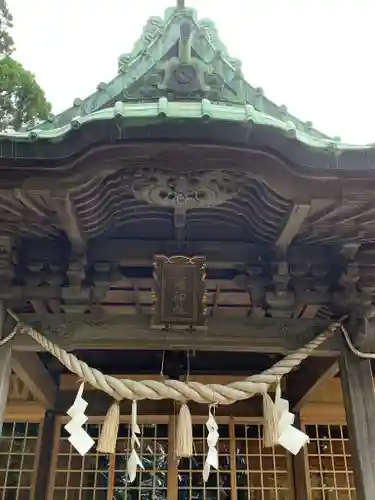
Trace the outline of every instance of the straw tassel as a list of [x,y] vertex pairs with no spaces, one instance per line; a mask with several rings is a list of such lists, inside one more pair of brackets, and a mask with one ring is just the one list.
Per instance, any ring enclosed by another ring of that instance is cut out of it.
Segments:
[[119,427],[120,415],[120,405],[118,401],[115,401],[111,406],[108,411],[106,415],[100,436],[98,442],[97,451],[101,453],[108,454],[115,454],[116,449],[116,445]]
[[263,392],[263,410],[264,426],[263,424],[264,434],[263,439],[265,447],[271,447],[276,445],[279,437],[278,432],[278,415],[276,406],[268,392]]
[[185,402],[181,407],[179,413],[177,425],[176,448],[176,456],[180,458],[191,457],[193,454],[193,440],[192,423],[191,414],[188,406]]

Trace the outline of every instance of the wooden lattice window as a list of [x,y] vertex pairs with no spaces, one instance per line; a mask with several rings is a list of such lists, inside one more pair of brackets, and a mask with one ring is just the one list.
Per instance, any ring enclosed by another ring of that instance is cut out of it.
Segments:
[[270,448],[264,448],[262,441],[262,426],[254,424],[250,425],[241,424],[243,425],[235,424],[234,429],[235,440],[236,474],[235,486],[237,489],[236,499],[241,500],[291,500],[294,498],[293,493],[293,488],[290,474],[289,459],[284,449],[280,447]]
[[[57,461],[53,483],[51,499],[56,500],[121,500],[163,500],[167,498],[168,458],[168,423],[163,424],[140,424],[141,433],[139,454],[145,469],[137,474],[136,480],[130,485],[127,474],[127,460],[131,451],[130,438],[130,426],[126,424],[120,424],[116,450],[116,455],[109,458],[93,449],[84,457],[80,456],[69,443],[67,434],[62,425],[60,432],[60,438],[57,444]],[[96,443],[101,429],[101,424],[87,424],[85,428]]]
[[39,427],[39,423],[4,423],[0,437],[0,500],[28,500],[32,498],[36,467],[36,461],[38,445]]
[[[52,496],[53,500],[106,500],[109,481],[109,466],[107,457],[98,453],[94,447],[84,458],[70,445],[68,440],[69,436],[62,425],[60,431],[60,437],[57,443],[57,461],[56,465]],[[86,424],[85,428],[92,438],[97,442],[101,427],[99,424]]]
[[307,425],[306,431],[310,438],[310,442],[308,446],[308,459],[309,471],[312,495],[312,500],[355,500],[356,496],[354,483],[352,459],[350,453],[350,445],[346,426],[338,425]]
[[194,447],[194,456],[190,458],[186,458],[179,460],[178,467],[178,500],[225,500],[231,498],[231,461],[229,425],[219,425],[219,432],[220,436],[217,448],[219,453],[219,471],[212,470],[207,483],[204,483],[202,472],[207,453],[207,446],[206,439],[207,431],[204,423],[193,425]]
[[[141,429],[139,454],[145,469],[138,472],[135,483],[129,484],[126,466],[130,450],[130,429],[127,423],[121,423],[117,443],[116,456],[108,458],[93,450],[83,458],[75,451],[68,441],[68,437],[62,425],[56,444],[55,472],[52,484],[50,500],[167,500],[260,500],[293,500],[293,493],[288,456],[282,448],[263,448],[262,439],[262,428],[261,424],[237,423],[231,418],[218,418],[220,438],[218,443],[219,461],[219,471],[212,470],[208,482],[204,483],[202,473],[207,451],[205,418],[195,419],[193,428],[194,442],[194,456],[189,459],[176,460],[174,455],[175,417],[170,420],[166,417],[147,417],[148,421],[139,416],[139,424]],[[90,435],[97,441],[100,430],[100,424],[89,423],[86,428]],[[157,424],[147,423],[155,420]]]
[[130,432],[130,426],[126,424],[120,425],[119,436],[116,448],[116,454],[114,466],[114,479],[112,487],[114,488],[112,498],[116,500],[164,500],[167,498],[168,478],[168,423],[163,424],[144,424],[140,425],[141,434],[139,438],[140,444],[140,449],[138,452],[144,466],[144,470],[137,473],[136,479],[133,483],[129,483],[127,477],[127,460],[131,451]]

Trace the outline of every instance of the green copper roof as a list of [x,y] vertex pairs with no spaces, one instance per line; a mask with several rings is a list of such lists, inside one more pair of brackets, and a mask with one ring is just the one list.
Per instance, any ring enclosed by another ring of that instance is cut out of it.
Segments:
[[[265,116],[260,121],[274,118],[283,128],[293,126],[297,133],[319,139],[329,139],[325,135],[315,130],[309,122],[305,123],[290,115],[285,106],[278,106],[264,96],[262,89],[253,87],[244,80],[240,61],[229,56],[226,46],[221,40],[214,23],[208,19],[198,19],[196,10],[190,8],[173,8],[166,9],[164,17],[152,17],[148,19],[141,36],[135,43],[131,52],[120,56],[117,76],[108,83],[100,83],[94,93],[84,99],[75,99],[72,107],[42,123],[36,125],[33,129],[44,130],[61,129],[77,117],[84,117],[107,107],[113,106],[116,101],[127,102],[154,102],[163,97],[167,97],[169,101],[181,99],[201,102],[204,99],[229,105],[250,105],[260,114]],[[197,74],[195,81],[191,71]],[[175,80],[170,80],[173,71]]]
[[[212,103],[207,98],[199,102],[183,101],[169,101],[165,97],[159,99],[155,102],[143,103],[132,103],[116,102],[114,106],[93,112],[85,116],[78,116],[72,119],[69,123],[58,128],[48,129],[35,129],[28,131],[12,133],[12,140],[17,141],[32,141],[40,139],[49,140],[60,140],[70,132],[96,121],[114,120],[117,116],[125,119],[128,126],[141,126],[164,118],[189,120],[198,119],[210,119],[215,121],[238,122],[246,124],[250,127],[254,125],[277,128],[286,136],[300,141],[310,148],[324,150],[338,154],[342,151],[361,149],[361,147],[341,143],[336,140],[323,137],[317,137],[312,134],[298,130],[292,121],[284,121],[257,110],[250,104],[236,105],[229,105],[221,103]],[[0,137],[9,138],[9,134],[3,133]]]
[[[181,133],[195,135],[184,127],[190,120],[201,121],[207,119],[213,122],[213,126],[200,128],[198,133],[206,134],[208,140],[224,140],[241,142],[242,146],[257,147],[261,145],[290,160],[293,164],[309,168],[327,168],[357,171],[375,168],[375,144],[353,145],[341,143],[339,138],[331,138],[314,129],[310,122],[303,122],[289,114],[285,106],[279,107],[265,97],[261,89],[253,87],[244,80],[240,60],[230,57],[212,21],[198,18],[195,9],[174,7],[166,10],[164,17],[149,17],[139,40],[135,43],[131,52],[120,56],[117,76],[110,83],[100,83],[94,93],[85,99],[75,99],[72,107],[29,130],[0,134],[0,158],[12,160],[36,158],[49,160],[67,157],[80,151],[80,147],[88,148],[91,144],[121,140],[126,141],[125,137],[146,140],[151,132],[146,126],[173,120],[174,133],[164,129],[162,139],[171,139]],[[233,131],[235,127],[234,139],[227,136],[227,129]],[[106,127],[94,126],[106,121],[111,123]],[[220,124],[221,130],[215,129],[215,121]],[[121,135],[117,137],[117,128],[121,128]],[[75,133],[80,128],[81,136]]]

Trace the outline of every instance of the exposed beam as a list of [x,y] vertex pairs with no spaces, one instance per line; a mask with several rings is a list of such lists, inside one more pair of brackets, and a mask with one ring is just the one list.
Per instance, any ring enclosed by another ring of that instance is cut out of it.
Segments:
[[[43,318],[40,324],[36,315],[19,315],[23,322],[38,329],[48,338],[67,350],[84,349],[134,349],[157,350],[187,350],[247,352],[288,353],[302,347],[329,326],[330,320],[306,319],[295,320],[263,318],[262,319],[238,318],[234,322],[233,318],[208,318],[207,329],[204,333],[187,330],[156,331],[150,328],[150,317],[139,315],[128,316],[114,315],[93,316],[85,314],[52,314]],[[12,349],[23,351],[37,351],[42,349],[26,334],[19,334],[12,342]],[[335,338],[330,338],[312,355],[323,356],[338,356],[341,343]]]
[[[164,254],[168,255],[179,254],[180,244],[175,240],[137,240],[100,238],[91,241],[87,244],[88,258],[89,262],[115,262],[124,265],[131,265],[152,267],[154,254]],[[208,267],[221,268],[235,268],[239,265],[243,267],[243,263],[259,265],[260,256],[265,260],[274,258],[271,252],[267,253],[264,246],[236,241],[232,242],[222,241],[184,241],[184,252],[188,255],[205,255]],[[337,262],[337,249],[333,246],[305,246],[291,245],[288,250],[288,255],[294,263],[328,265],[328,261]],[[57,256],[66,254],[66,249],[61,241],[56,241],[47,239],[41,240],[29,240],[24,252],[28,260],[33,260],[37,261],[50,260],[52,254]]]
[[[1,435],[8,395],[10,381],[11,371],[11,360],[12,356],[11,349],[11,343],[9,342],[0,347],[0,435]],[[3,336],[5,315],[4,305],[2,301],[0,301],[0,340]]]
[[344,353],[339,359],[339,364],[348,428],[349,437],[351,442],[351,454],[353,459],[356,496],[358,500],[373,500],[375,489],[375,403],[374,386],[370,361],[359,357],[350,352],[348,348],[344,345]]
[[29,421],[30,422],[39,422],[43,420],[45,409],[41,403],[35,401],[9,400],[9,398],[5,410],[5,415],[4,422],[12,422],[16,421],[23,422]]
[[11,365],[14,372],[17,376],[29,389],[33,396],[45,406],[45,408],[53,408],[56,397],[56,386],[52,378],[39,358],[38,353],[26,352],[13,352]]
[[323,359],[308,358],[301,364],[300,368],[290,374],[287,378],[287,393],[290,404],[293,411],[299,411],[311,397],[311,395],[316,388],[325,381],[334,377],[338,371],[337,358],[321,358]]
[[77,216],[74,204],[70,197],[69,193],[65,191],[61,192],[57,191],[56,192],[52,192],[50,197],[52,205],[56,212],[61,224],[71,243],[75,251],[79,253],[83,253],[86,245],[86,239],[84,231]]
[[276,249],[280,251],[280,252],[284,252],[291,243],[298,232],[303,223],[307,216],[310,210],[311,206],[310,204],[294,204],[284,227],[276,242]]

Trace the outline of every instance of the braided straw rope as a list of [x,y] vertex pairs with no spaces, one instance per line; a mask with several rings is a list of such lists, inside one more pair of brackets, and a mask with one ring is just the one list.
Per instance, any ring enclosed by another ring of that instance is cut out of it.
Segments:
[[266,394],[270,385],[279,382],[282,376],[287,374],[304,360],[330,336],[334,333],[339,324],[334,324],[303,347],[280,361],[260,374],[251,376],[241,381],[233,382],[227,385],[215,384],[204,385],[198,382],[172,380],[156,381],[152,380],[136,381],[125,379],[120,379],[107,375],[81,361],[75,356],[67,352],[59,347],[32,328],[21,324],[15,314],[9,311],[17,322],[16,333],[26,333],[30,336],[41,346],[56,358],[71,372],[94,387],[108,394],[117,401],[124,399],[132,400],[153,399],[151,400],[171,399],[182,402],[189,400],[198,403],[228,405],[238,401],[247,399],[257,394]]

